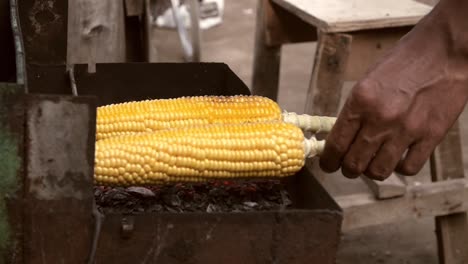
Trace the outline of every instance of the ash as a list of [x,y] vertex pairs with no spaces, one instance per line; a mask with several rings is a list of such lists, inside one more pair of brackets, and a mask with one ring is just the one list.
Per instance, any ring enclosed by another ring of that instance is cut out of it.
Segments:
[[142,213],[163,212],[181,213],[188,212],[205,212],[209,213],[220,212],[274,211],[288,209],[291,205],[291,201],[289,195],[281,181],[274,180],[260,181],[213,181],[202,183],[183,183],[162,185],[158,186],[136,187],[130,187],[126,188],[118,187],[113,188],[100,186],[96,186],[94,190],[95,199],[99,210],[104,214],[109,213],[134,214]]

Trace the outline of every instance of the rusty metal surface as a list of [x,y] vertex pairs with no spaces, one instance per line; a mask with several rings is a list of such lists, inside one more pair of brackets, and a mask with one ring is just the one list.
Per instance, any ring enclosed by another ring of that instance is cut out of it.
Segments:
[[5,0],[1,0],[0,3],[0,67],[0,82],[14,82],[16,77],[15,66],[15,53],[13,36],[12,29],[10,23],[10,10],[9,1]]
[[[295,179],[306,178],[310,185],[301,187],[300,192],[308,191],[302,195],[307,198],[300,201],[295,201],[300,208],[279,212],[219,213],[172,213],[144,214],[132,216],[112,215],[106,215],[97,254],[97,263],[151,263],[180,264],[184,263],[199,264],[238,264],[283,263],[288,264],[319,263],[323,264],[334,263],[339,237],[339,233],[342,217],[341,212],[338,207],[308,172],[304,170],[295,176]],[[296,188],[297,184],[291,187]]]
[[24,253],[25,263],[85,263],[90,247],[92,232],[92,218],[91,213],[93,201],[93,173],[96,107],[94,98],[78,97],[28,95],[26,103],[27,107],[26,118],[26,136],[25,140],[26,154],[25,201],[24,230],[25,234],[24,247]]
[[[97,95],[99,104],[104,104],[154,98],[169,98],[183,96],[208,95],[222,95],[249,94],[249,89],[231,70],[226,64],[218,63],[191,63],[187,64],[175,63],[159,63],[155,64],[145,63],[118,63],[114,64],[97,64],[97,74],[88,74],[86,65],[75,65],[75,77],[79,95]],[[31,93],[40,93],[71,94],[71,90],[64,66],[50,66],[28,65],[29,79],[29,88]]]
[[58,0],[18,0],[18,10],[26,57],[26,64],[66,64],[67,47],[68,1]]
[[22,154],[23,146],[24,118],[24,110],[22,102],[23,86],[10,83],[0,83],[0,186],[0,263],[22,263],[22,208],[21,204],[22,192],[22,176],[23,170],[22,166],[23,158]]

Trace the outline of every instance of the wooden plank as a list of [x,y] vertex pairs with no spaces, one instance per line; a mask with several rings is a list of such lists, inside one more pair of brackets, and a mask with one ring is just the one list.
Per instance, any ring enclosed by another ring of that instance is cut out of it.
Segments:
[[256,27],[255,39],[254,58],[252,89],[252,94],[264,96],[276,101],[278,94],[279,80],[281,57],[281,46],[271,46],[267,44],[265,30],[266,32],[266,21],[265,17],[271,8],[269,0],[259,0],[257,8]]
[[362,78],[372,64],[374,64],[385,52],[394,47],[397,42],[407,33],[409,32],[412,27],[398,27],[396,28],[390,28],[374,30],[368,30],[349,33],[353,39],[350,55],[348,62],[348,66],[344,77],[345,81],[356,81]]
[[278,4],[292,12],[305,21],[325,32],[346,32],[360,30],[414,25],[425,15],[430,12],[431,8],[430,6],[411,0],[381,0],[377,1],[361,0],[355,0],[351,1],[345,0],[328,0],[324,2],[323,0],[272,0]]
[[344,212],[343,229],[344,232],[359,228],[395,222],[407,219],[415,219],[423,217],[428,217],[446,215],[462,212],[468,210],[468,181],[465,179],[454,179],[454,180],[431,183],[408,187],[407,194],[400,198],[381,200],[377,200],[374,195],[370,193],[356,194],[335,197],[335,199]]
[[[352,36],[344,34],[336,34],[320,33],[319,36],[313,69],[310,85],[306,97],[305,114],[329,116],[336,116],[338,112],[344,80],[344,75],[348,62],[352,41]],[[321,182],[326,176],[324,172],[319,168],[318,163],[313,160],[308,160],[306,163],[307,167],[312,170],[313,174]]]
[[[468,263],[468,233],[468,220],[466,211],[467,207],[463,212],[447,216],[436,218],[436,231],[438,240],[439,258],[440,262],[445,264]],[[444,181],[452,179],[465,179],[460,134],[459,125],[458,122],[451,128],[443,141],[437,148],[431,158],[431,172],[433,181]]]
[[91,65],[90,70],[92,72],[96,63],[108,63],[125,62],[126,58],[124,11],[123,1],[105,0],[74,0],[69,2],[68,11],[69,9],[67,51],[67,64],[87,63]]
[[360,176],[374,194],[376,198],[380,200],[393,198],[400,197],[405,195],[407,186],[400,177],[396,174],[392,172],[391,176],[384,181],[375,181],[368,178],[364,176]]
[[313,115],[334,116],[338,114],[339,105],[341,98],[342,87],[344,82],[344,75],[348,62],[349,55],[351,50],[352,38],[350,35],[342,34],[335,34],[321,33],[319,37],[310,85],[307,94],[307,99],[304,113]]
[[435,6],[439,1],[440,0],[415,0],[418,2],[426,4],[431,6]]

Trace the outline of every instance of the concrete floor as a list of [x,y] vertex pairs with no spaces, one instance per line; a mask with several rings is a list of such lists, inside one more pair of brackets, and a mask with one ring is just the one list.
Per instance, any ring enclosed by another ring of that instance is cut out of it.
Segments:
[[[365,228],[343,234],[337,262],[341,264],[354,263],[392,263],[438,264],[433,219],[423,219],[415,221],[406,221],[385,225]],[[217,27],[209,29],[203,32],[202,56],[203,61],[212,62],[223,62],[229,65],[238,76],[249,86],[251,86],[255,24],[256,0],[225,0],[226,7],[223,24]],[[308,87],[315,49],[315,43],[306,43],[283,46],[279,98],[278,102],[283,109],[302,113],[305,102],[304,95]],[[325,187],[333,195],[338,195],[368,191],[366,186],[359,180],[348,180],[337,173],[330,176],[325,183]],[[161,31],[161,40],[158,45],[161,61],[181,61],[182,53],[175,33],[168,31]],[[428,166],[419,175],[408,179],[409,184],[428,181]],[[462,129],[465,136],[468,128],[468,116],[465,112],[461,118]],[[468,149],[468,144],[464,144],[465,154]],[[348,90],[353,84],[346,84]],[[465,158],[465,168],[467,168],[468,162]]]

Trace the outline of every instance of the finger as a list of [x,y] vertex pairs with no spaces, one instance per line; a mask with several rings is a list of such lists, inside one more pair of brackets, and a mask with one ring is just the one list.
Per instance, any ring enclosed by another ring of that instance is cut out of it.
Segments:
[[411,143],[411,139],[404,139],[400,137],[385,142],[382,146],[377,152],[374,158],[370,163],[367,169],[364,173],[368,177],[372,179],[382,181],[389,177],[394,170],[395,170],[403,155]]
[[430,142],[420,141],[412,146],[411,145],[406,156],[398,165],[396,169],[398,173],[408,176],[412,176],[417,174],[421,170],[435,148],[437,144]]
[[383,135],[377,135],[366,127],[365,127],[360,130],[358,134],[354,140],[349,150],[346,154],[343,160],[342,167],[342,171],[343,175],[349,178],[356,178],[362,174],[367,168],[376,153],[384,142],[384,138]]
[[342,159],[347,152],[357,133],[360,127],[360,122],[359,115],[353,113],[353,112],[346,103],[341,113],[331,131],[327,136],[324,150],[320,158],[320,165],[321,169],[327,172],[335,172],[340,168]]

